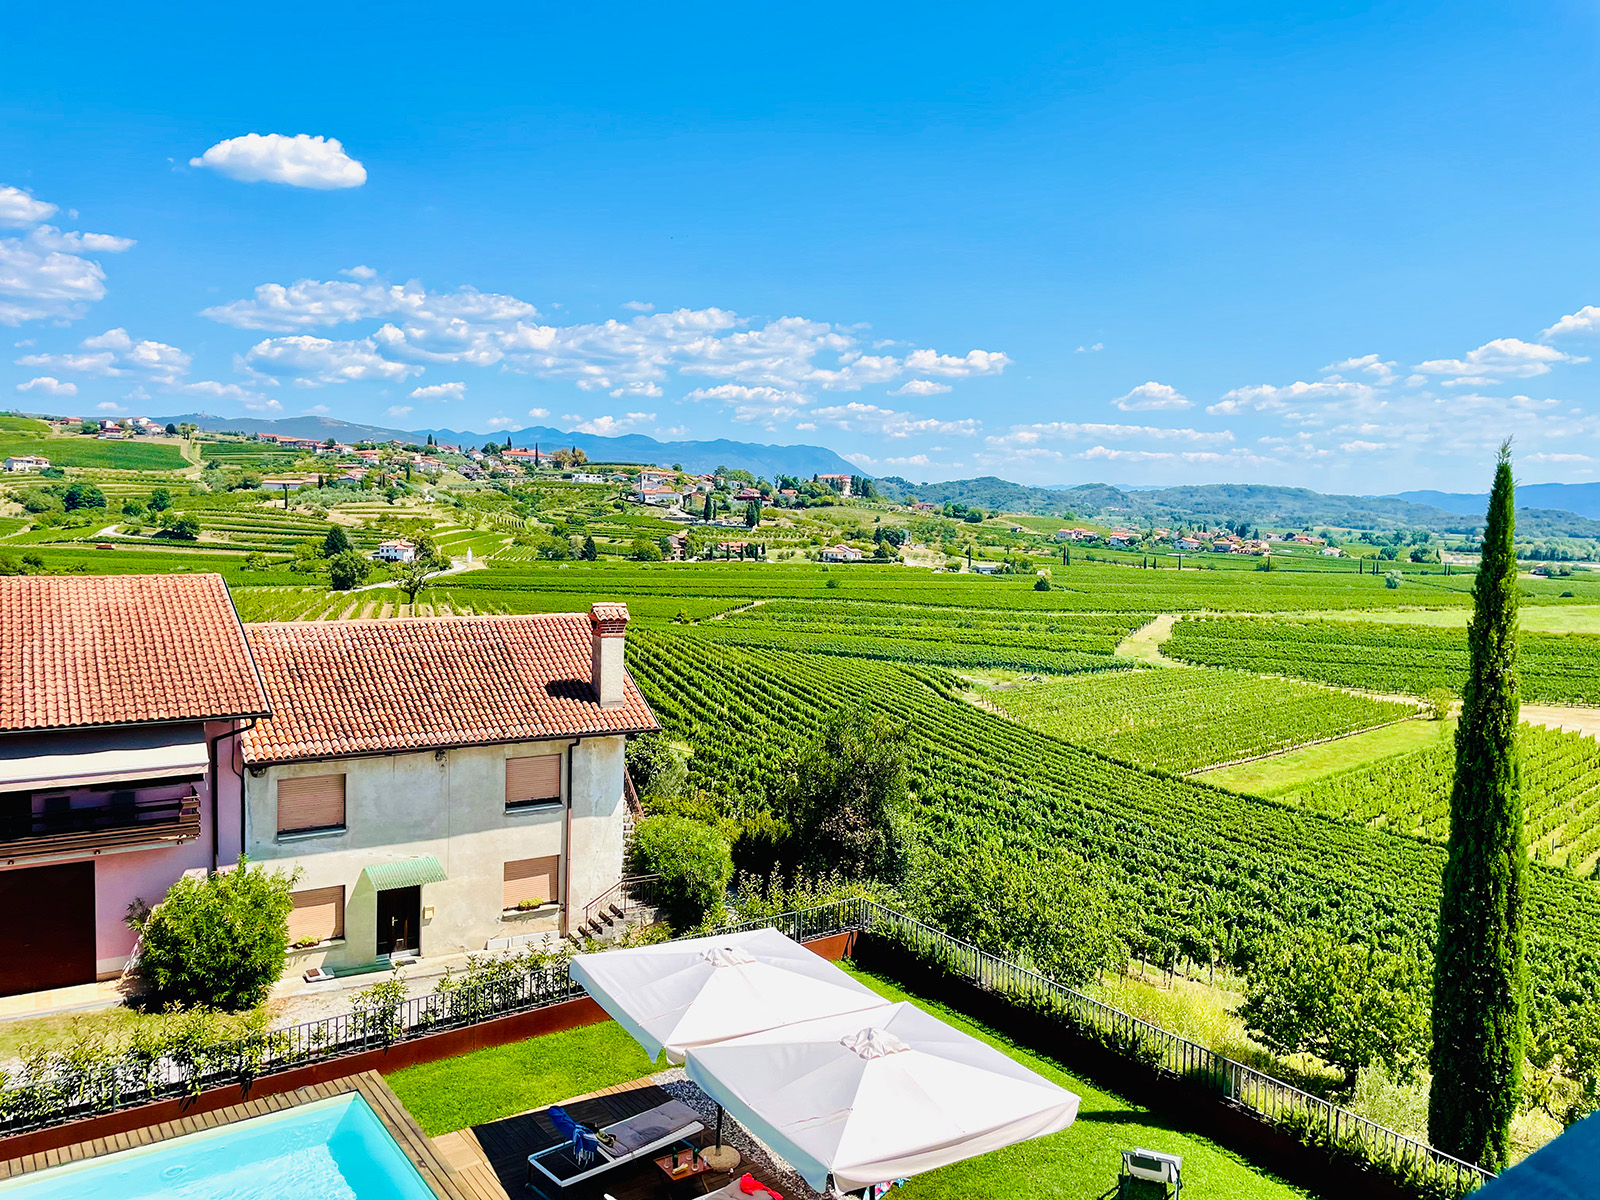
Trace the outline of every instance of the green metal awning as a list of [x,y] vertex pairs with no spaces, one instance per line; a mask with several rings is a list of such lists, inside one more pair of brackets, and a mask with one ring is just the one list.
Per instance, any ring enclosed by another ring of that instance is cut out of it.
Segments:
[[421,855],[415,857],[368,865],[362,871],[376,891],[383,891],[443,881],[449,877],[437,859],[431,855]]

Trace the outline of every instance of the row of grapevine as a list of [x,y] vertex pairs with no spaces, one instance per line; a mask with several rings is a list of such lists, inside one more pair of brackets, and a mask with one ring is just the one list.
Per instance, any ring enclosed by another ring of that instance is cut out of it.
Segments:
[[[920,845],[934,859],[962,855],[977,842],[992,842],[1012,854],[1020,872],[1040,857],[1069,851],[1101,864],[1120,883],[1140,929],[1138,951],[1151,959],[1248,962],[1263,939],[1287,927],[1322,923],[1425,959],[1436,920],[1443,849],[1428,843],[1129,766],[975,708],[958,698],[941,672],[868,660],[769,651],[758,653],[674,631],[643,631],[629,640],[632,669],[667,730],[693,747],[690,780],[738,816],[765,805],[784,749],[810,736],[833,705],[866,705],[906,724]],[[1567,873],[1538,867],[1532,874],[1529,905],[1536,1027],[1546,1031],[1568,1016],[1568,1006],[1600,1002],[1600,889]]]
[[1380,701],[1309,684],[1213,669],[1153,669],[1034,682],[991,690],[986,697],[1016,720],[1072,743],[1094,748],[1121,760],[1168,771],[1183,772],[1275,752],[1310,742],[1339,736],[1415,715],[1415,705]]
[[[1531,857],[1583,874],[1592,874],[1600,857],[1600,742],[1581,734],[1524,725],[1519,730],[1523,758],[1521,776]],[[1454,747],[1447,741],[1436,746],[1388,757],[1315,779],[1280,798],[1314,813],[1441,841],[1448,837],[1450,788],[1454,772]]]
[[[1374,691],[1419,694],[1440,686],[1459,691],[1468,670],[1464,629],[1366,622],[1227,616],[1188,617],[1178,622],[1162,650],[1171,657],[1194,663],[1286,675]],[[1600,704],[1600,635],[1523,632],[1518,640],[1522,699],[1555,703]]]

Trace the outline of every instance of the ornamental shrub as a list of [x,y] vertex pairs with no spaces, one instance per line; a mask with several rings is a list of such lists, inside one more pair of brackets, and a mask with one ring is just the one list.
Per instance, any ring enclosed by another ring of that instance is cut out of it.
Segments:
[[353,548],[345,529],[337,524],[332,524],[325,535],[322,545],[322,557],[331,559],[340,554]]
[[660,875],[661,905],[668,920],[679,931],[697,928],[720,915],[733,868],[729,843],[715,828],[686,817],[662,815],[647,817],[636,826],[633,853],[635,869],[641,873]]
[[136,967],[147,1003],[156,1008],[200,1007],[239,1011],[251,1008],[263,1001],[284,970],[288,945],[287,918],[293,906],[291,891],[298,875],[251,865],[244,856],[234,869],[178,880],[153,910],[136,899],[126,920],[141,938]]

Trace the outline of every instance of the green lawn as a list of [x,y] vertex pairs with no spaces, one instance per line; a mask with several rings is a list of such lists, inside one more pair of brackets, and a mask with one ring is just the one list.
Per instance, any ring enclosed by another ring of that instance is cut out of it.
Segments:
[[[1198,1200],[1270,1200],[1307,1195],[1207,1140],[1062,1070],[1052,1059],[1009,1043],[1004,1037],[944,1006],[913,997],[888,979],[853,969],[852,973],[890,1000],[913,999],[922,1009],[983,1040],[1077,1094],[1082,1101],[1078,1120],[1066,1131],[919,1176],[900,1193],[910,1200],[970,1200],[974,1197],[1098,1200],[1114,1187],[1122,1149],[1144,1147],[1183,1155],[1186,1196]],[[448,1132],[644,1076],[654,1069],[631,1038],[612,1022],[397,1071],[387,1081],[429,1135]]]
[[618,1024],[609,1022],[476,1052],[433,1063],[406,1068],[389,1075],[386,1080],[428,1135],[442,1134],[547,1105],[641,1077],[661,1068],[653,1066],[637,1043]]
[[[1600,633],[1600,605],[1586,604],[1526,605],[1519,610],[1520,628],[1535,632],[1564,633]],[[1380,611],[1338,610],[1309,614],[1305,616],[1339,620],[1378,622],[1388,624],[1406,624],[1465,629],[1471,611],[1462,607],[1457,609]]]
[[1348,769],[1373,760],[1429,747],[1451,735],[1454,722],[1412,720],[1293,750],[1280,755],[1200,773],[1196,778],[1223,788],[1252,795],[1271,797],[1296,789],[1309,780]]

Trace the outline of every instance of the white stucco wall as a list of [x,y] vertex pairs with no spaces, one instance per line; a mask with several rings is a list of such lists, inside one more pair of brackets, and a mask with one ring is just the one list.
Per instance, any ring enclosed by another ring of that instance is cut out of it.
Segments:
[[[315,964],[337,969],[371,963],[377,955],[377,894],[361,872],[369,865],[428,853],[438,859],[449,878],[422,887],[421,954],[433,956],[484,950],[489,940],[526,933],[563,931],[564,925],[556,905],[530,914],[502,914],[505,862],[565,854],[557,901],[567,893],[570,928],[576,929],[586,902],[612,886],[621,876],[625,813],[622,795],[623,736],[449,749],[440,762],[432,750],[268,767],[262,775],[246,771],[247,849],[253,861],[301,869],[296,889],[345,886],[344,943],[291,953],[289,971],[297,975]],[[340,773],[346,776],[346,826],[341,832],[278,835],[276,785],[279,779]],[[563,804],[507,812],[505,805],[505,760],[537,753],[562,756]]]

